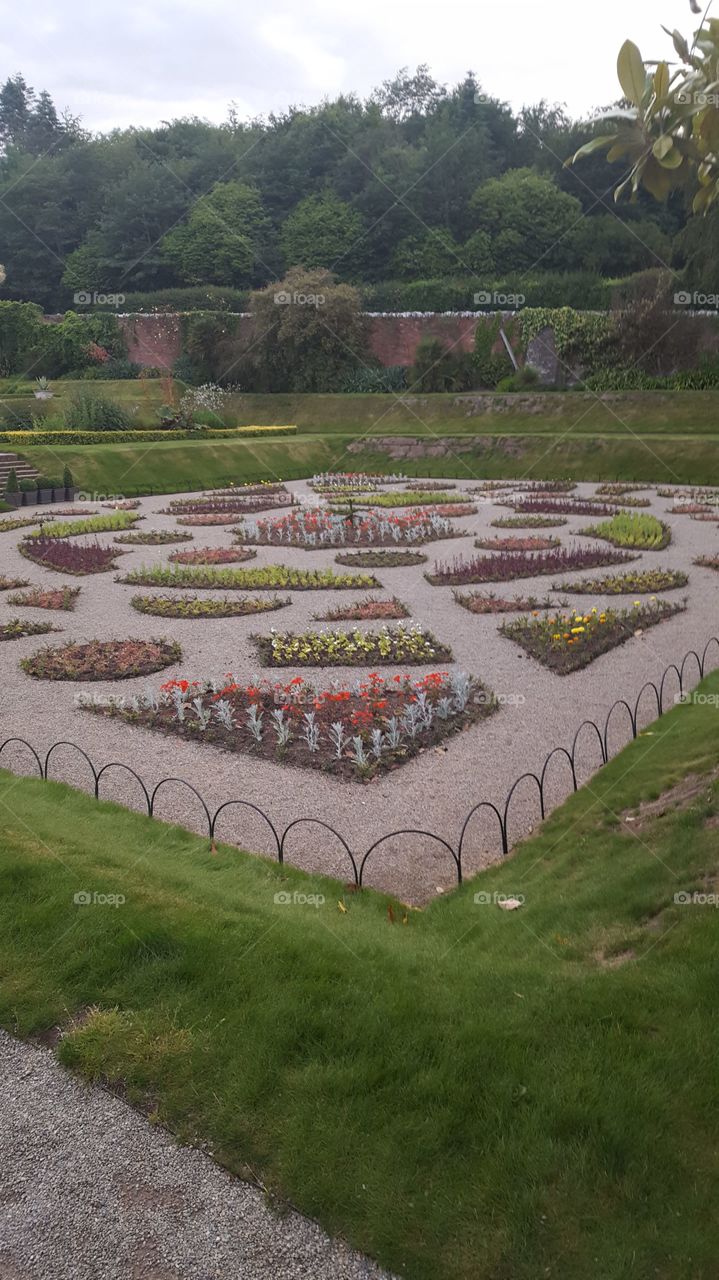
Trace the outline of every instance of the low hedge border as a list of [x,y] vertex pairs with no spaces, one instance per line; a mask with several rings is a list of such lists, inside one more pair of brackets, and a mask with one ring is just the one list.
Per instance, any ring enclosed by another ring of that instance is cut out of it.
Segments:
[[238,438],[295,435],[298,430],[297,426],[250,426],[236,428],[184,430],[152,430],[144,429],[117,431],[10,431],[0,432],[0,443],[15,445],[19,447],[35,445],[53,446],[113,443],[135,443],[167,441]]

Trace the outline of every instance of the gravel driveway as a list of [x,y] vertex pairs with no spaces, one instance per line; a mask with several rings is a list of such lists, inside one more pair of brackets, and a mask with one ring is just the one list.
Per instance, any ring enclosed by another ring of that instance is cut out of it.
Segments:
[[[0,733],[25,735],[39,750],[62,738],[81,743],[98,766],[114,759],[132,764],[150,786],[168,775],[187,779],[201,790],[211,809],[231,797],[244,797],[261,806],[281,829],[297,816],[331,821],[359,855],[384,834],[400,828],[428,828],[456,844],[465,815],[480,798],[502,805],[510,786],[523,770],[540,770],[551,746],[570,746],[580,724],[588,717],[601,721],[620,695],[633,702],[645,681],[659,678],[666,667],[719,632],[717,572],[692,565],[693,557],[719,550],[718,525],[666,513],[672,502],[647,489],[651,511],[672,525],[673,542],[664,552],[645,552],[630,568],[670,567],[687,571],[690,587],[667,595],[668,600],[688,596],[688,610],[568,676],[558,677],[497,632],[502,618],[472,615],[454,601],[451,587],[430,587],[420,566],[378,571],[386,597],[396,594],[410,607],[412,617],[453,647],[456,667],[479,676],[506,702],[497,714],[368,785],[343,782],[313,771],[230,753],[89,715],[76,707],[77,693],[136,692],[176,675],[202,679],[231,671],[248,680],[259,673],[251,633],[273,627],[298,631],[315,625],[313,615],[366,592],[294,592],[289,607],[265,617],[166,620],[136,613],[128,602],[137,588],[116,584],[112,572],[75,580],[29,563],[15,549],[21,532],[0,535],[2,571],[45,585],[82,584],[76,613],[15,610],[0,598],[0,617],[51,618],[65,633],[46,640],[170,636],[182,643],[182,663],[148,679],[88,684],[35,681],[18,670],[17,660],[45,644],[45,638],[28,637],[0,645],[0,658],[6,674]],[[366,882],[416,904],[455,884],[453,864],[445,848],[423,837],[405,836],[384,843],[366,865]],[[286,859],[305,868],[349,879],[349,868],[332,837],[317,827],[300,826],[289,834]],[[471,553],[475,535],[498,536],[490,521],[509,510],[482,499],[477,515],[456,519],[463,536],[424,547],[431,561]],[[234,808],[222,814],[217,837],[270,855],[267,828],[247,811]],[[467,834],[465,869],[467,876],[500,854],[496,821],[486,810],[473,819]],[[159,797],[156,815],[205,831],[196,799],[170,786]],[[305,567],[333,567],[334,551],[260,548],[253,566],[278,562]],[[509,835],[515,842],[539,822],[536,794],[525,783],[513,800]],[[89,775],[77,756],[63,748],[54,754],[51,775],[87,787]],[[166,563],[173,546],[136,547],[120,559],[120,572],[141,564]],[[116,772],[103,779],[103,795],[138,808],[138,793],[128,777]],[[551,577],[487,587],[499,594],[546,596],[551,590]],[[174,517],[158,514],[168,497],[143,499],[141,528],[176,528]],[[601,763],[597,742],[586,732],[578,763],[579,782],[586,781]],[[553,805],[570,791],[568,769],[556,757],[548,777]],[[194,528],[195,546],[230,546],[231,527]],[[574,596],[572,605],[631,607],[632,597]],[[592,518],[571,515],[566,526],[553,530],[566,547]],[[629,738],[627,722],[617,714],[609,740],[612,753]],[[356,679],[357,669],[336,668],[316,675],[319,685],[331,678]],[[2,761],[19,772],[30,763],[14,747]],[[644,724],[655,713],[646,695],[640,717]],[[305,481],[289,485],[301,498],[310,496]],[[667,705],[678,689],[673,678],[666,686]],[[582,483],[575,494],[595,494],[596,486]],[[602,577],[607,570],[596,569],[576,576]]]
[[181,1146],[113,1095],[78,1081],[58,1064],[50,1051],[19,1043],[0,1030],[0,1280],[300,1280],[381,1280],[387,1274],[340,1242],[331,1240],[315,1223],[293,1212],[276,1217],[269,1211],[263,1192],[230,1176],[200,1150]]

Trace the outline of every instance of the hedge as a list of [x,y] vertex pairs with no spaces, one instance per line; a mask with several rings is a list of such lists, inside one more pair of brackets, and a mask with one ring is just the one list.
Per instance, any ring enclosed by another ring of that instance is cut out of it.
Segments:
[[0,432],[0,443],[20,446],[37,445],[77,445],[135,443],[211,439],[228,439],[240,437],[285,436],[296,434],[298,430],[297,425],[270,425],[220,429],[178,430],[172,429],[162,430],[90,431],[12,431]]

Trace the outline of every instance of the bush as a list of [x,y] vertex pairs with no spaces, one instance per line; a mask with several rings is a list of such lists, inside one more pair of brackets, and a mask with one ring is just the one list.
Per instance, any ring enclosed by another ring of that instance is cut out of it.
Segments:
[[497,383],[496,391],[506,393],[523,391],[535,387],[538,383],[538,374],[536,370],[529,366],[525,366],[507,377],[503,378]]
[[15,494],[19,492],[19,485],[16,470],[12,467],[8,475],[6,486],[6,493],[11,494]]
[[0,432],[0,444],[8,444],[19,448],[29,445],[47,445],[51,446],[72,445],[131,443],[143,443],[178,440],[197,439],[199,433],[205,439],[221,439],[287,436],[297,434],[297,425],[275,426],[250,426],[237,428],[181,430],[162,429],[154,430],[100,430],[8,431]]
[[475,365],[471,355],[451,351],[440,339],[428,337],[421,340],[416,348],[414,365],[409,378],[411,389],[426,392],[459,392],[471,389],[475,381]]
[[404,391],[407,386],[407,369],[403,366],[391,366],[383,368],[361,368],[354,370],[347,375],[341,387],[342,392],[353,394],[389,393]]
[[208,285],[194,287],[174,288],[144,292],[133,292],[125,295],[124,308],[127,312],[149,313],[156,312],[175,313],[189,311],[218,311],[242,313],[248,310],[249,291],[223,286]]
[[64,415],[64,425],[66,429],[82,431],[125,431],[131,429],[132,417],[119,403],[90,390],[75,392]]

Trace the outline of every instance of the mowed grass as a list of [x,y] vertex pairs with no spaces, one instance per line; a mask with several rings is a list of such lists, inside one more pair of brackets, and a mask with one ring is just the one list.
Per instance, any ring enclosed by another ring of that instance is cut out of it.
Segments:
[[401,471],[410,476],[465,479],[500,478],[550,479],[559,477],[587,481],[641,481],[665,484],[719,484],[719,449],[714,439],[631,435],[595,437],[575,436],[572,431],[555,435],[489,435],[476,419],[477,433],[471,451],[459,451],[440,456],[404,458],[379,450],[369,434],[363,438],[359,452],[355,447],[357,435],[306,435],[271,441],[240,439],[81,446],[33,446],[22,449],[22,455],[42,473],[69,465],[79,490],[91,493],[118,494],[187,492],[234,482],[299,479],[328,469]]
[[[402,1275],[418,1280],[628,1279],[711,1280],[716,1274],[715,1214],[719,1195],[719,1024],[715,1013],[719,913],[708,905],[676,905],[677,892],[716,892],[719,851],[716,824],[717,706],[706,701],[675,708],[613,761],[507,860],[423,911],[405,910],[375,892],[349,893],[339,883],[294,871],[190,835],[52,784],[0,775],[3,825],[0,841],[0,1020],[13,1034],[29,1035],[93,1009],[58,1045],[62,1060],[89,1077],[117,1083],[181,1137],[203,1140],[228,1168],[260,1178],[274,1196],[286,1198]],[[691,802],[637,828],[619,826],[621,810],[656,796],[691,772],[705,778]],[[122,906],[74,905],[77,892],[125,895]],[[321,906],[275,904],[277,892],[324,895]],[[492,894],[524,895],[524,906],[508,913],[491,902]],[[702,693],[719,696],[719,672],[704,683]]]

